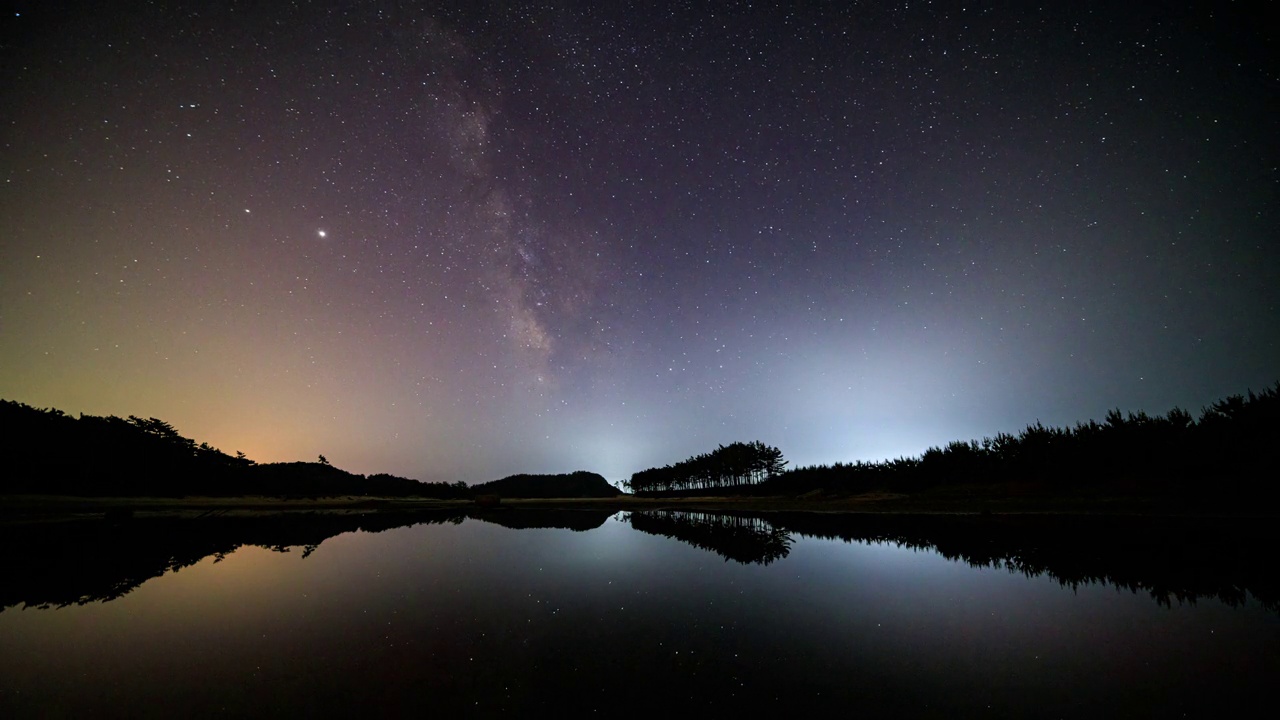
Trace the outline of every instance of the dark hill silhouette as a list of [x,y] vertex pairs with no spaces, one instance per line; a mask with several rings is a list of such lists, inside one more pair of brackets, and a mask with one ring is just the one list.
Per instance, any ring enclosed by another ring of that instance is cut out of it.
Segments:
[[0,400],[0,457],[4,458],[0,474],[0,494],[178,497],[192,495],[220,497],[255,495],[294,497],[318,497],[339,495],[450,498],[471,498],[471,493],[464,483],[426,483],[385,474],[366,476],[347,472],[322,462],[256,464],[241,453],[231,456],[210,445],[184,437],[172,425],[155,418],[80,415],[78,419],[53,408],[43,410],[12,401]]
[[[787,469],[780,450],[759,442],[735,443],[677,463],[633,473],[628,486],[638,494],[658,497],[687,494],[828,497],[878,491],[907,493],[947,486],[985,485],[1008,488],[1000,492],[1101,492],[1113,495],[1229,503],[1266,496],[1277,467],[1271,447],[1280,432],[1280,385],[1226,398],[1203,409],[1198,419],[1178,407],[1161,416],[1113,411],[1104,419],[1057,429],[1038,422],[1019,432],[930,448],[918,457]],[[384,474],[366,477],[331,467],[327,461],[258,465],[240,453],[233,456],[184,436],[159,418],[79,416],[0,399],[0,494],[103,496],[245,496],[319,497],[340,495],[466,499],[481,495],[496,498],[608,498],[623,494],[598,474],[583,471],[558,475],[515,475],[469,488],[463,483],[426,483]]]
[[578,471],[573,473],[549,475],[519,474],[473,486],[470,489],[477,495],[493,495],[505,498],[576,498],[581,497],[604,498],[618,496],[624,494],[613,486],[601,475],[585,471]]
[[440,499],[470,499],[473,493],[462,483],[427,483],[383,473],[366,476],[347,472],[326,463],[313,462],[259,464],[251,466],[245,472],[248,486],[254,488],[253,494],[277,496],[320,497],[351,495],[390,497],[430,497]]

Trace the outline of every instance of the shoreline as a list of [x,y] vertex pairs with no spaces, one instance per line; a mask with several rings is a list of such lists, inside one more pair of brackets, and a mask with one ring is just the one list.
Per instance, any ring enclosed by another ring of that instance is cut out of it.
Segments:
[[85,497],[18,495],[0,498],[0,523],[103,517],[191,517],[308,512],[350,513],[473,510],[500,512],[504,509],[588,510],[622,512],[652,510],[680,510],[714,512],[798,512],[887,515],[1049,515],[1211,518],[1231,517],[1263,519],[1280,517],[1274,508],[1243,498],[1222,499],[1084,495],[1072,496],[1019,496],[945,492],[926,492],[913,494],[870,493],[844,497],[732,497],[710,496],[667,498],[624,496],[605,498],[504,498],[498,506],[482,506],[473,501],[424,498],[344,496],[317,498],[283,498],[259,496],[213,497]]

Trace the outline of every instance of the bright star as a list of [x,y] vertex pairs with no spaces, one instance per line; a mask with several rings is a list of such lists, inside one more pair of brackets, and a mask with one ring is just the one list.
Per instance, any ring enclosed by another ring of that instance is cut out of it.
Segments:
[[318,236],[322,238],[326,237],[326,231],[322,230],[318,230]]

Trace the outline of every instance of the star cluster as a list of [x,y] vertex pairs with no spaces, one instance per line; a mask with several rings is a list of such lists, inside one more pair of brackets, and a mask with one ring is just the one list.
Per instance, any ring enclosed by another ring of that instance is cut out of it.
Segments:
[[917,454],[930,444],[1100,416],[1108,409],[1190,407],[1278,380],[1280,257],[1277,246],[1277,70],[1274,33],[1235,5],[1062,4],[1060,8],[980,7],[958,3],[393,3],[116,3],[106,6],[29,3],[0,20],[0,397],[77,412],[163,417],[189,435],[263,461],[326,457],[348,470],[476,482],[515,472],[600,471],[612,480],[734,440],[763,439],[800,464]]

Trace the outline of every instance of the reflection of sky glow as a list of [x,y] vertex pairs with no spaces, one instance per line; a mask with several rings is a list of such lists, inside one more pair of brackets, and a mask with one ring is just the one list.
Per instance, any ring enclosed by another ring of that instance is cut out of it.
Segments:
[[639,692],[631,703],[652,703],[691,677],[728,703],[743,689],[788,688],[788,703],[804,703],[809,694],[933,708],[995,708],[1013,716],[1041,706],[1072,714],[1131,703],[1162,711],[1249,697],[1268,687],[1277,654],[1275,618],[1254,605],[1235,610],[1213,600],[1161,609],[1148,597],[1101,586],[1065,589],[1049,578],[1028,578],[999,569],[973,569],[926,550],[797,538],[788,557],[767,566],[738,564],[674,540],[642,534],[613,519],[594,531],[514,530],[470,519],[464,523],[341,535],[325,541],[309,558],[242,547],[218,564],[208,560],[148,582],[116,601],[52,610],[0,612],[0,688],[5,702],[57,703],[71,715],[80,709],[225,707],[236,714],[270,706],[333,711],[368,702],[397,703],[431,688],[431,703],[522,703],[529,692],[586,702],[603,687],[612,701]]

